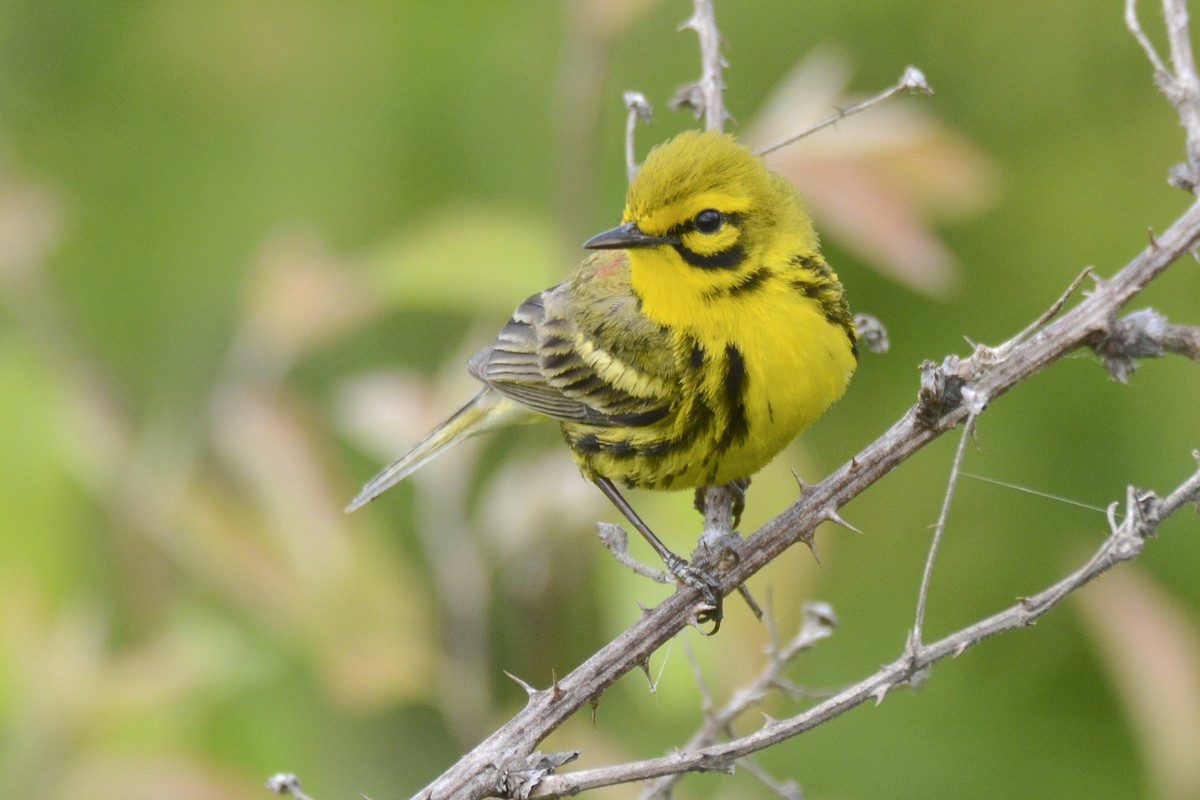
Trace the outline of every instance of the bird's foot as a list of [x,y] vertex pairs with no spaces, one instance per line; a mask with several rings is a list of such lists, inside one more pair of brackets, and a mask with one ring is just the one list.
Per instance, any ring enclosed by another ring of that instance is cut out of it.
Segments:
[[720,628],[723,617],[723,588],[721,582],[709,569],[709,564],[690,563],[677,556],[667,561],[667,567],[679,584],[700,591],[702,604],[696,617],[698,627],[712,622],[712,628],[704,634],[710,636],[716,634]]

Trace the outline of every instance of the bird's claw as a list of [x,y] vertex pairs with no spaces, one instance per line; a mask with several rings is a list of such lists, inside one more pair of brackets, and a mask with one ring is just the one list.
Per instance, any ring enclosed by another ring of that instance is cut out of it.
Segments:
[[711,622],[713,626],[705,635],[715,635],[720,628],[723,617],[723,593],[721,583],[705,568],[680,559],[669,565],[671,573],[681,585],[701,592],[702,604],[696,618],[697,625],[703,625]]

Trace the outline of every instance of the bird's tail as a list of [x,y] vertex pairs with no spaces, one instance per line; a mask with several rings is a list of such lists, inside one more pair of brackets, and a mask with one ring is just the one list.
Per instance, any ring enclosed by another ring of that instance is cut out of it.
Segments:
[[532,420],[530,412],[497,392],[485,387],[452,416],[432,431],[405,453],[371,479],[344,510],[349,513],[368,503],[458,442],[495,428]]

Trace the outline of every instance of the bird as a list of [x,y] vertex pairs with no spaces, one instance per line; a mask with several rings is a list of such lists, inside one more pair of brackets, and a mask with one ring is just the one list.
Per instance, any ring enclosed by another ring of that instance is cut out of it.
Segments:
[[617,487],[671,490],[720,485],[742,486],[845,393],[858,361],[858,337],[842,283],[820,253],[819,239],[798,190],[731,134],[691,129],[651,149],[630,183],[620,224],[587,240],[582,246],[593,251],[566,280],[523,301],[492,343],[471,357],[466,368],[482,387],[455,413],[368,482],[345,510],[360,508],[459,441],[498,427],[550,419],[558,423],[573,461],[641,533],[680,582],[700,589],[719,626],[721,594],[711,578],[670,551],[638,516]]

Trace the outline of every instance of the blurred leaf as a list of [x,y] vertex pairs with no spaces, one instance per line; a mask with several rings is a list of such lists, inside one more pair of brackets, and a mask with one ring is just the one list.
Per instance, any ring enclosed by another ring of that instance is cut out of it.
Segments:
[[[932,229],[934,219],[974,214],[986,207],[994,194],[997,176],[989,158],[972,143],[933,117],[928,98],[891,100],[766,157],[773,167],[801,188],[820,229],[860,255],[884,273],[928,295],[942,298],[954,292],[959,280],[957,259]],[[743,137],[754,147],[764,147],[797,133],[853,102],[844,92],[853,72],[847,58],[829,47],[813,50],[782,80]]]
[[1169,595],[1137,565],[1123,565],[1074,596],[1128,716],[1151,781],[1156,789],[1153,796],[1167,800],[1186,800],[1200,795],[1200,617]]
[[[479,514],[480,524],[487,529],[487,542],[499,551],[501,559],[538,548],[538,543],[568,530],[591,526],[592,522],[611,510],[593,484],[581,475],[565,448],[556,448],[554,452],[542,456],[532,453],[494,476],[482,492]],[[531,575],[522,575],[523,585],[513,589],[535,593],[537,581]],[[589,547],[599,547],[594,539],[585,543]],[[554,575],[543,575],[544,580],[554,580]]]
[[257,376],[278,375],[310,350],[359,326],[377,310],[378,305],[362,283],[361,274],[350,262],[333,254],[328,245],[318,234],[307,232],[278,233],[267,240],[248,278],[246,308],[234,354],[236,368]]
[[[328,460],[317,443],[324,440],[311,418],[284,396],[249,389],[227,390],[213,417],[215,441],[233,474],[238,475],[254,505],[248,511],[269,547],[258,552],[265,563],[242,561],[246,572],[233,585],[255,614],[270,608],[274,625],[286,622],[298,640],[324,668],[327,688],[337,700],[352,706],[370,708],[422,690],[432,667],[430,632],[421,582],[407,565],[351,533],[351,521],[342,511],[344,500],[327,469]],[[208,515],[197,515],[195,533],[216,544],[228,539],[230,530]],[[267,584],[255,578],[262,572],[277,574],[277,579]]]
[[0,282],[10,292],[13,286],[8,282],[20,279],[29,271],[43,268],[51,252],[61,239],[63,210],[60,194],[47,184],[32,181],[15,176],[0,163]]
[[[245,645],[210,624],[166,629],[163,636],[120,653],[109,644],[108,622],[98,606],[73,605],[55,612],[32,591],[9,585],[0,595],[0,662],[7,666],[0,677],[0,778],[17,797],[69,798],[97,777],[91,771],[113,759],[124,761],[129,757],[116,754],[123,748],[135,748],[141,768],[111,773],[82,793],[94,797],[151,797],[151,785],[160,786],[166,774],[160,770],[152,782],[146,769],[159,758],[152,751],[168,751],[184,743],[192,732],[185,710],[207,686],[228,681],[246,662]],[[185,767],[184,759],[172,759],[180,769],[178,789],[187,791],[190,779],[211,775],[211,768],[195,763]],[[211,786],[207,793],[171,796],[214,797]]]
[[92,752],[71,765],[61,777],[58,796],[62,799],[84,797],[94,800],[160,800],[168,797],[172,800],[261,800],[268,795],[256,777],[234,771],[193,755],[179,754],[156,755],[103,752]]
[[456,204],[438,210],[380,246],[367,261],[369,279],[384,303],[397,308],[439,308],[473,312],[509,314],[522,299],[562,279],[575,265],[561,258],[551,230],[543,219],[502,207]]
[[440,391],[428,377],[394,370],[380,371],[355,376],[343,382],[336,399],[334,415],[339,428],[347,433],[360,447],[382,460],[396,457],[449,416],[457,406],[470,397],[477,383],[467,375],[465,369],[459,369],[458,391]]
[[661,4],[664,0],[574,0],[574,5],[582,11],[580,23],[587,34],[609,39],[613,39],[619,36],[630,26],[655,6]]

